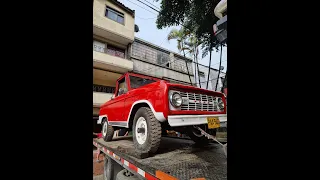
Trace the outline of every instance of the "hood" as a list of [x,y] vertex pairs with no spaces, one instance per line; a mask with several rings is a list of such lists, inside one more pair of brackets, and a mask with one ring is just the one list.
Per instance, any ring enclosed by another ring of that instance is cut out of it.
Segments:
[[192,86],[178,84],[172,83],[167,83],[169,89],[173,89],[182,90],[182,91],[198,93],[203,94],[208,94],[217,96],[221,97],[225,95],[223,93],[210,90],[200,88]]

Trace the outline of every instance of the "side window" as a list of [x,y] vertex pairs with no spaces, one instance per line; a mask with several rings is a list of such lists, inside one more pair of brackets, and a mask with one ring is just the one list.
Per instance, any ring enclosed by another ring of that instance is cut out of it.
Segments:
[[133,76],[130,76],[130,85],[132,89],[139,88],[141,86],[142,86],[155,82],[154,80],[142,78]]
[[118,82],[119,84],[118,89],[117,96],[121,95],[127,92],[127,87],[125,79],[125,77],[123,78]]

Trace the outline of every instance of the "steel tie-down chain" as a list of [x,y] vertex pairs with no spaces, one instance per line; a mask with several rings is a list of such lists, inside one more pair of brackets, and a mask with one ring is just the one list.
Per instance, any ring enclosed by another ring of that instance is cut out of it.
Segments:
[[207,133],[199,127],[194,127],[196,128],[200,131],[202,135],[203,135],[209,139],[211,139],[215,141],[223,147],[223,150],[227,158],[227,148],[226,150],[227,146],[227,143],[224,145],[216,139],[217,138]]

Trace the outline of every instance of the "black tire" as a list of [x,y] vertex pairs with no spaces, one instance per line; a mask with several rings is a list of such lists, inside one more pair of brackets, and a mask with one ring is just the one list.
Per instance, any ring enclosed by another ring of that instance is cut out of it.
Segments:
[[125,175],[127,170],[125,169],[124,169],[118,173],[116,177],[116,180],[138,180],[140,179],[136,176],[132,174],[129,176],[127,176]]
[[[107,124],[107,120],[106,119],[103,123],[102,128],[102,136],[104,140],[105,141],[107,142],[112,140],[114,132],[114,128],[111,126]],[[105,131],[107,132],[104,132]]]
[[[199,134],[201,134],[200,131],[193,129],[195,128],[191,128],[187,131],[187,135],[197,144],[202,145],[207,145],[210,141],[209,139],[204,136],[199,137]],[[216,130],[209,130],[208,133],[215,136],[216,134]],[[198,134],[198,136],[196,135],[194,134]]]
[[112,161],[112,159],[108,157],[105,157],[104,162],[104,169],[103,180],[113,180],[114,178],[114,169]]
[[[156,152],[160,144],[161,138],[161,126],[160,122],[156,119],[153,113],[150,108],[145,107],[141,107],[136,113],[134,119],[132,132],[133,130],[133,140],[135,149],[140,153],[151,153],[151,154]],[[139,144],[139,143],[136,136],[137,135],[136,130],[136,124],[138,120],[141,116],[142,117],[146,120],[147,128],[146,140],[143,144]]]

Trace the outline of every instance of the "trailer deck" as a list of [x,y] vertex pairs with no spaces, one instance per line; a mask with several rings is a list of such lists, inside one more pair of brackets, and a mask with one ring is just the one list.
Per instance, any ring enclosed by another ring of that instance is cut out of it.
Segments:
[[[94,145],[96,146],[106,154],[110,156],[110,152],[114,153],[113,157],[117,157],[119,163],[127,164],[128,168],[126,169],[130,170],[129,164],[136,166],[135,168],[140,175],[147,173],[159,179],[163,174],[172,176],[177,179],[185,180],[190,179],[201,178],[218,180],[223,179],[227,179],[227,159],[220,145],[215,143],[211,143],[205,147],[197,147],[192,140],[166,137],[162,137],[160,146],[156,155],[145,158],[143,154],[137,154],[134,149],[132,138],[130,135],[125,137],[119,137],[115,138],[110,142],[106,142],[102,139],[94,139]],[[147,179],[152,179],[145,176],[141,176]],[[129,163],[122,163],[126,161]]]

